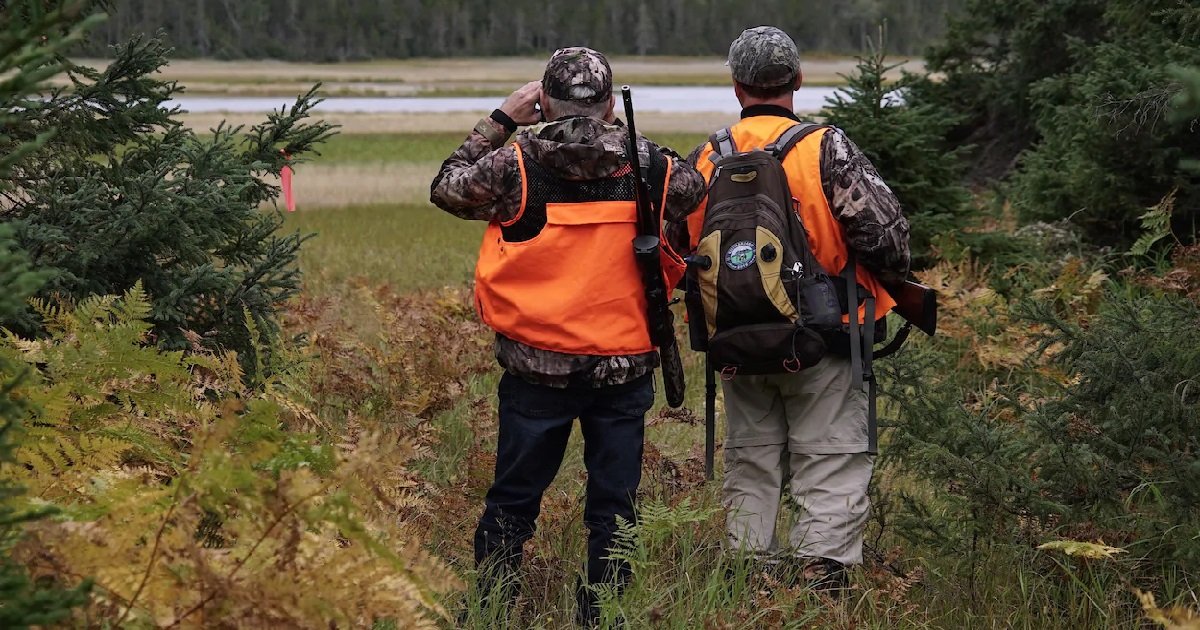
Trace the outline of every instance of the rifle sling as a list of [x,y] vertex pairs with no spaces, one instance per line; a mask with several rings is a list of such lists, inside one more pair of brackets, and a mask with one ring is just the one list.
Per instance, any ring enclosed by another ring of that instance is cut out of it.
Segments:
[[[876,384],[872,367],[875,326],[875,297],[869,293],[864,297],[865,319],[860,324],[858,312],[859,293],[856,275],[856,259],[851,251],[842,275],[846,281],[848,312],[848,322],[850,341],[852,388],[864,390],[868,398],[867,419],[868,443],[867,452],[872,455],[876,454],[878,449],[878,439],[876,393]],[[870,341],[864,344],[864,338]]]
[[873,359],[881,359],[890,356],[898,351],[903,345],[909,336],[913,328],[913,324],[905,319],[903,325],[893,338],[881,349],[873,353]]
[[705,384],[705,478],[709,481],[713,480],[714,470],[715,430],[716,376],[707,353],[705,353],[705,362],[706,379]]
[[862,342],[862,334],[858,317],[858,287],[856,279],[856,264],[853,254],[851,252],[842,274],[846,281],[848,321],[850,344],[852,379],[851,388],[856,389],[862,389],[863,385]]
[[868,426],[868,454],[876,455],[878,448],[878,436],[876,412],[876,382],[873,370],[873,352],[875,323],[875,297],[869,292],[865,298],[864,337],[866,341],[863,345],[863,376],[867,383],[868,391],[868,412],[867,416]]

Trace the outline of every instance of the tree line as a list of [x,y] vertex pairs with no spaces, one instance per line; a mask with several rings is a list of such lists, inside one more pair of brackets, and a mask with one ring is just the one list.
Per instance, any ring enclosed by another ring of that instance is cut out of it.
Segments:
[[599,0],[571,4],[524,0],[510,0],[500,5],[480,0],[108,0],[109,20],[94,31],[79,53],[92,56],[109,56],[109,47],[138,34],[164,31],[177,57],[272,58],[301,61],[337,61],[389,58],[544,54],[563,45],[588,45],[611,54],[707,55],[726,54],[730,42],[743,28],[770,23],[790,32],[803,52],[860,53],[883,24],[891,52],[914,55],[943,35],[946,17],[962,0],[850,0],[835,2],[811,0],[662,0],[651,3],[634,0]]

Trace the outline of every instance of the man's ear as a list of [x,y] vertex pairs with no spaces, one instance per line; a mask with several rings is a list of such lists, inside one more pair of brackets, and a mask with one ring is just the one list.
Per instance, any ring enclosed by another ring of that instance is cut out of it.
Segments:
[[538,103],[542,113],[542,122],[547,122],[551,120],[550,113],[547,107],[547,99],[544,91],[539,91]]
[[794,84],[794,91],[798,91],[801,87],[803,83],[803,75],[802,70],[798,69]]
[[611,124],[616,120],[615,109],[615,94],[610,94],[610,100],[608,106],[607,111],[604,117],[604,121]]
[[741,84],[736,81],[733,81],[734,94],[740,104],[744,106],[746,95],[744,90]]

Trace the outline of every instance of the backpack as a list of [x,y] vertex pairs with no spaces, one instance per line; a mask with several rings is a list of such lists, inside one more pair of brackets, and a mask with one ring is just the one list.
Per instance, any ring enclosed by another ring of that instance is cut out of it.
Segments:
[[768,374],[800,371],[819,362],[827,352],[826,336],[843,330],[843,309],[835,283],[814,256],[781,162],[799,141],[824,126],[806,122],[792,126],[762,150],[738,151],[727,127],[710,137],[715,168],[710,181],[707,207],[696,252],[690,259],[686,295],[693,349],[707,352],[711,368],[729,379],[738,374]]

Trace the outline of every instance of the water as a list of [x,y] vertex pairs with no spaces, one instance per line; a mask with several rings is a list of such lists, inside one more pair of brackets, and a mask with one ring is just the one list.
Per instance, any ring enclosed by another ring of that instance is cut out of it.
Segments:
[[[499,97],[328,97],[314,109],[319,112],[412,113],[461,112],[489,111],[497,107],[503,99]],[[740,108],[731,87],[633,86],[634,103],[638,111],[652,111],[682,113],[699,112],[738,113]],[[284,97],[200,96],[182,95],[171,102],[189,112],[260,112],[274,110],[295,101]],[[795,110],[800,111],[818,111],[838,89],[831,87],[802,87],[795,95]]]

